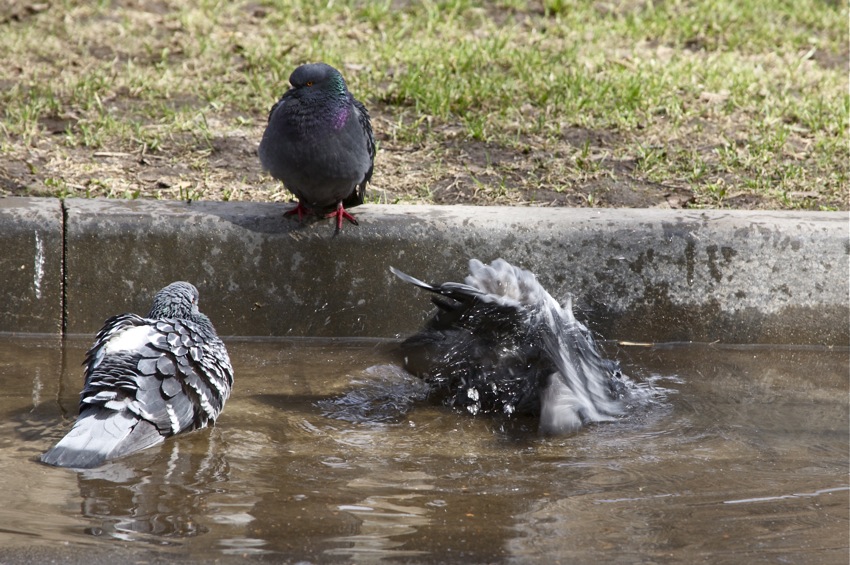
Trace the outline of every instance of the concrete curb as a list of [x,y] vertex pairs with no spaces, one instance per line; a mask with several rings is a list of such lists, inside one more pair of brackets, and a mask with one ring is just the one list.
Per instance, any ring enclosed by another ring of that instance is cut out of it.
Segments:
[[62,331],[63,309],[63,215],[61,201],[57,199],[29,198],[0,198],[0,331],[58,334]]
[[146,313],[154,292],[173,280],[187,280],[199,286],[202,307],[223,336],[399,337],[416,330],[430,311],[428,297],[388,273],[391,265],[427,281],[463,280],[469,257],[489,261],[499,256],[533,271],[557,299],[572,293],[583,316],[604,338],[651,342],[698,341],[848,345],[850,308],[848,215],[844,213],[537,208],[367,205],[355,209],[361,226],[346,225],[336,238],[329,220],[303,224],[282,217],[283,204],[245,203],[6,198],[0,200],[0,247],[11,251],[0,256],[3,307],[0,331],[55,333],[61,325],[63,304],[67,333],[94,333],[108,316],[127,311]]

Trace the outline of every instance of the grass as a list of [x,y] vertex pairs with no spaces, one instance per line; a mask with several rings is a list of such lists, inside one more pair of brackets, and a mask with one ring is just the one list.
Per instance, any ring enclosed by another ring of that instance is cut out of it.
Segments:
[[69,196],[286,200],[289,195],[261,170],[255,153],[270,105],[285,90],[289,73],[301,62],[323,60],[341,69],[350,88],[370,109],[380,146],[370,198],[379,202],[767,208],[776,209],[848,209],[848,123],[849,119],[847,9],[841,4],[816,0],[619,2],[502,0],[483,4],[469,0],[421,1],[213,1],[65,2],[42,4],[13,2],[0,10],[0,50],[7,55],[0,71],[0,193]]

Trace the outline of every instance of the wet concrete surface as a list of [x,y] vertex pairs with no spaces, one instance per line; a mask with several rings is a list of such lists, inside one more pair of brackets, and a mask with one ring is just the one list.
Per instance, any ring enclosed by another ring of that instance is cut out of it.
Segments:
[[0,332],[61,333],[63,316],[63,279],[62,275],[63,257],[63,214],[60,200],[55,199],[35,198],[0,198]]
[[[559,438],[538,438],[534,421],[473,417],[417,400],[417,384],[395,366],[392,341],[228,340],[237,376],[233,395],[216,427],[171,439],[162,446],[85,473],[47,467],[33,460],[67,430],[76,412],[83,352],[89,340],[0,339],[0,466],[5,476],[0,502],[0,561],[7,563],[173,562],[376,563],[580,563],[585,562],[844,563],[849,548],[850,488],[848,481],[848,352],[847,348],[686,346],[606,348],[644,388],[622,419]],[[369,390],[367,417],[352,418],[336,401],[354,389]]]
[[145,312],[155,291],[174,280],[187,279],[200,289],[202,306],[224,336],[401,337],[416,330],[429,312],[428,299],[389,274],[390,265],[428,281],[463,280],[470,257],[488,261],[500,257],[535,272],[552,295],[561,300],[571,293],[588,324],[609,339],[654,342],[685,341],[848,345],[850,308],[848,218],[846,213],[515,208],[500,207],[367,205],[356,209],[361,226],[346,225],[336,238],[330,222],[283,218],[283,204],[68,199],[60,205],[66,220],[60,223],[59,200],[6,198],[0,212],[0,238],[7,248],[21,248],[23,258],[5,260],[6,270],[19,269],[14,283],[0,287],[10,315],[0,320],[0,332],[54,332],[60,321],[47,324],[27,293],[33,294],[35,244],[28,218],[34,207],[49,217],[43,247],[49,271],[41,300],[55,311],[63,303],[68,333],[92,334],[108,316],[127,311]]

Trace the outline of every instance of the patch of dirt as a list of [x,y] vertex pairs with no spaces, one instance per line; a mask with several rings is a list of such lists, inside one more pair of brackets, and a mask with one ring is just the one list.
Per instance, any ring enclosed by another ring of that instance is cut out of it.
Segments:
[[12,21],[20,22],[50,9],[51,5],[49,2],[41,2],[29,0],[6,0],[0,4],[0,24],[6,23]]
[[[521,143],[513,148],[476,141],[452,142],[437,148],[420,148],[411,154],[385,143],[379,156],[374,180],[383,201],[403,201],[410,195],[439,204],[494,204],[543,206],[684,207],[695,198],[687,188],[666,186],[635,176],[635,161],[606,158],[603,148],[614,144],[616,136],[608,132],[594,132],[571,128],[568,137],[579,145],[566,141],[553,148],[532,148]],[[584,152],[593,155],[584,166],[591,168],[591,172],[580,171],[574,154]],[[391,186],[386,183],[386,178],[393,178]]]
[[210,156],[210,164],[213,168],[224,169],[248,176],[259,177],[262,173],[257,151],[260,139],[251,139],[246,135],[233,135],[235,136],[217,137],[212,140],[212,152]]
[[828,51],[821,49],[817,49],[812,56],[812,58],[820,66],[827,69],[840,68],[847,70],[850,66],[850,50],[845,49],[838,53]]
[[[556,147],[538,147],[536,139],[510,147],[476,141],[454,141],[415,148],[383,140],[368,197],[373,202],[429,202],[437,204],[529,205],[536,206],[684,207],[695,198],[686,188],[666,186],[639,177],[633,160],[606,158],[605,150],[618,143],[613,133],[570,129]],[[0,192],[13,195],[59,195],[176,198],[186,197],[237,200],[289,200],[289,196],[276,181],[262,172],[257,153],[262,125],[207,140],[171,138],[169,145],[153,152],[62,147],[61,135],[74,121],[56,117],[41,121],[43,133],[32,148],[22,148],[0,155]],[[584,152],[592,156],[591,172],[581,171],[575,156]]]
[[[454,137],[437,142],[412,145],[392,141],[378,129],[390,119],[379,108],[371,113],[381,143],[367,200],[371,202],[497,205],[685,208],[717,203],[695,192],[684,178],[671,178],[659,183],[638,167],[633,140],[610,131],[596,131],[573,127],[564,128],[561,140],[518,139],[509,146]],[[185,198],[218,200],[288,201],[293,197],[262,170],[256,153],[265,123],[265,116],[257,116],[254,124],[232,130],[225,126],[233,121],[225,115],[208,119],[212,138],[190,133],[173,134],[156,150],[121,147],[90,148],[66,146],[63,133],[76,127],[74,116],[52,116],[40,120],[41,134],[28,146],[11,143],[12,149],[0,154],[0,194],[30,196],[100,196],[130,198]],[[775,199],[736,191],[743,179],[719,170],[712,177],[729,188],[722,205],[746,209],[776,208]],[[687,139],[663,147],[667,155],[686,154],[690,151],[710,157],[713,145],[689,146]],[[824,203],[823,197],[789,196],[797,206],[814,207]],[[186,99],[181,102],[198,107],[198,113],[205,111],[198,100]],[[132,104],[119,99],[109,103],[132,110]],[[841,207],[847,203],[826,202]]]

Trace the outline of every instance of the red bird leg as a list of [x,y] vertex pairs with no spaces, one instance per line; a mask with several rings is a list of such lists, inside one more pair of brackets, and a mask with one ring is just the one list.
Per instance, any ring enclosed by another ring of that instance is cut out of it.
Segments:
[[341,230],[343,219],[348,219],[353,225],[360,225],[356,218],[344,209],[342,201],[338,202],[336,211],[328,213],[325,217],[327,218],[336,217],[336,231],[337,233]]
[[296,204],[296,207],[292,209],[285,212],[284,215],[285,216],[296,214],[298,215],[298,220],[302,221],[304,216],[312,213],[311,209],[304,207],[300,201]]

